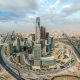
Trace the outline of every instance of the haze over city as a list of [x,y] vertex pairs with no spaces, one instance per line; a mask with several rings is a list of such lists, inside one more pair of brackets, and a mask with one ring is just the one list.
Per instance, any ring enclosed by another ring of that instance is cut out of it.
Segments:
[[80,80],[80,0],[0,0],[0,80]]
[[23,31],[27,32],[32,31],[32,32],[36,30],[34,29],[35,25],[35,20],[37,16],[39,16],[41,20],[41,25],[45,26],[48,30],[53,31],[71,31],[80,32],[80,15],[79,17],[80,13],[80,0],[0,0],[0,32],[10,31],[12,30],[19,31]]

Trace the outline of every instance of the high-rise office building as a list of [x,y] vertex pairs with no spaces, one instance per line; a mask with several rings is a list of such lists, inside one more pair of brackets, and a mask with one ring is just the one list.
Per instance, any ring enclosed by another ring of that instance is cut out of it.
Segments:
[[48,43],[51,51],[53,48],[53,37],[49,37],[48,39]]
[[32,34],[32,40],[35,41],[35,34]]
[[41,54],[41,44],[34,44],[34,50],[33,48],[34,52],[34,65],[36,66],[40,66],[40,62]]
[[9,52],[11,56],[13,53],[13,43],[11,42],[9,42]]
[[48,41],[50,51],[51,49],[51,37],[49,35]]
[[45,40],[43,39],[40,40],[41,47],[42,49],[45,45]]
[[48,44],[46,44],[46,52],[49,53],[50,51],[50,45]]
[[42,48],[41,53],[42,57],[46,55],[46,45]]
[[40,40],[40,17],[37,17],[36,20],[36,34],[35,39],[37,42],[38,44]]
[[51,51],[53,49],[54,45],[54,40],[52,36],[51,38]]
[[49,36],[49,32],[46,32],[46,40],[48,40]]
[[51,44],[51,37],[49,36],[48,40],[48,44]]
[[20,40],[21,39],[17,38],[17,50],[19,53],[20,49]]
[[15,33],[16,32],[12,31],[11,39],[12,41],[15,40],[15,36],[16,38],[15,34]]
[[24,54],[20,54],[22,53],[19,54],[14,57],[14,58],[16,62],[16,63],[20,63],[21,65],[25,65],[26,63],[25,62],[25,58]]
[[40,59],[41,55],[41,44],[34,44],[34,59]]
[[41,39],[45,39],[46,33],[46,28],[42,26],[40,28],[40,35]]

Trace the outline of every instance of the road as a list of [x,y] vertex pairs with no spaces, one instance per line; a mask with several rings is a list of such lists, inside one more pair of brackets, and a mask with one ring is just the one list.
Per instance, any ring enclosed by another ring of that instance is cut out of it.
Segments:
[[63,35],[69,42],[73,49],[75,53],[75,57],[76,57],[78,62],[80,62],[80,53],[74,45],[70,39],[67,34],[63,33],[65,35]]
[[1,48],[0,46],[0,64],[4,67],[6,71],[12,75],[16,80],[25,80],[22,78],[14,72],[13,73],[12,69],[8,66],[7,65],[4,61],[1,55],[2,46]]
[[[65,74],[63,75],[59,75],[55,76],[50,80],[56,80],[58,78],[63,77],[64,78],[65,76],[66,79],[65,80],[68,78],[67,77],[74,77],[78,80],[80,79],[80,76],[78,75],[73,75]],[[60,80],[60,79],[59,78],[59,80]],[[69,80],[70,79],[68,79],[68,80]]]

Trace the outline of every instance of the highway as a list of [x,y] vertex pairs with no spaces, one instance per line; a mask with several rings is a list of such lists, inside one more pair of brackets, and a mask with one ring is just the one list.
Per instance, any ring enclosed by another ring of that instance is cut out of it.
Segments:
[[0,64],[4,67],[6,71],[12,75],[16,80],[25,80],[19,76],[21,75],[18,75],[8,66],[7,65],[4,61],[1,55],[2,46],[1,48],[0,46]]
[[[56,80],[56,78],[63,77],[74,77],[78,80],[80,79],[80,76],[78,75],[73,75],[65,74],[63,75],[58,75],[54,76],[51,80]],[[65,78],[65,80],[66,80],[66,79]]]
[[80,62],[80,53],[74,45],[72,41],[70,39],[67,34],[63,33],[63,35],[69,42],[73,49],[75,53],[75,57],[76,57],[78,62]]

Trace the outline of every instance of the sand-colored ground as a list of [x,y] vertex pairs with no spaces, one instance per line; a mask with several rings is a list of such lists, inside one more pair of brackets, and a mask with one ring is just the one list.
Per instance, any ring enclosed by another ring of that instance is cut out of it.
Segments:
[[0,71],[0,80],[16,80],[4,69],[1,65],[0,67],[2,67],[2,71]]
[[55,79],[53,80],[80,80],[80,78],[72,77],[59,77]]

